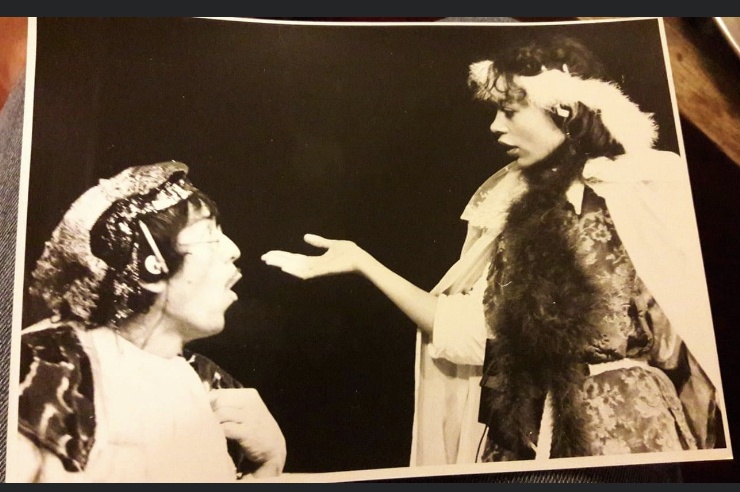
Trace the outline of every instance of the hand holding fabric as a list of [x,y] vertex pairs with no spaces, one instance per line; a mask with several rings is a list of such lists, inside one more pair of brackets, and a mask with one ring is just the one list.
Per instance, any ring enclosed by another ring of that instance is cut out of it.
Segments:
[[214,390],[210,393],[212,409],[219,421],[226,438],[234,440],[239,443],[247,458],[259,467],[251,474],[256,478],[277,476],[281,474],[286,460],[286,445],[284,437],[277,423],[269,411],[256,389],[252,388],[232,388]]

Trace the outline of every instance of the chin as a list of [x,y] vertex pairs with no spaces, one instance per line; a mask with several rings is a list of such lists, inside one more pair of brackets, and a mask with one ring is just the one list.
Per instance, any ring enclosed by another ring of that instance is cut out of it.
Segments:
[[209,334],[211,335],[215,335],[221,333],[225,328],[225,321],[222,320],[219,324],[215,325],[209,330]]
[[195,323],[191,325],[192,334],[190,338],[191,341],[210,337],[214,336],[222,332],[225,328],[225,322],[223,318],[219,322],[215,323],[209,323],[197,324]]
[[524,168],[529,167],[534,165],[538,162],[541,162],[538,160],[533,160],[530,158],[521,158],[521,157],[516,160],[517,165]]

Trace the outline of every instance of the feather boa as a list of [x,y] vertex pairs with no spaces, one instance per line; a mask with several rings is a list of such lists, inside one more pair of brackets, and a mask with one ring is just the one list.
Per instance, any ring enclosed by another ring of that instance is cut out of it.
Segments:
[[521,459],[534,458],[534,452],[528,443],[537,443],[545,395],[550,391],[554,418],[551,457],[583,456],[589,453],[584,432],[580,389],[585,376],[584,350],[595,337],[595,319],[601,311],[599,290],[579,265],[576,255],[574,229],[575,215],[569,211],[565,191],[582,170],[584,162],[575,156],[567,142],[545,161],[522,172],[528,182],[528,189],[510,208],[502,236],[504,242],[503,263],[492,262],[484,303],[489,330],[496,335],[487,346],[485,374],[491,378],[484,388],[481,409],[488,417],[489,439]]

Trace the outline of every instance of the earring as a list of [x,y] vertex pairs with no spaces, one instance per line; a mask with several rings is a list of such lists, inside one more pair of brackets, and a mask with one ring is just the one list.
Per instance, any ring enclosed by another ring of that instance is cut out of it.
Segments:
[[144,262],[144,266],[147,271],[151,274],[157,276],[162,274],[163,272],[162,264],[160,262],[154,255],[149,255]]
[[561,117],[563,118],[567,118],[571,115],[571,111],[567,108],[562,105],[558,104],[555,108],[555,112]]
[[[154,254],[146,258],[145,263],[145,267],[151,274],[158,275],[162,273],[169,273],[169,271],[166,262],[148,228],[144,222],[139,221],[140,228],[144,234],[145,238]],[[156,269],[156,272],[152,271]]]

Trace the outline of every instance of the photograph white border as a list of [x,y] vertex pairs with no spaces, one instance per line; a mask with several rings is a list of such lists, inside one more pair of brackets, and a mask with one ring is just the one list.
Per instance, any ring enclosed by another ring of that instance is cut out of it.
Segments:
[[[650,464],[696,461],[728,460],[733,458],[726,411],[722,406],[727,448],[670,453],[651,453],[553,459],[545,461],[525,461],[436,466],[409,467],[314,473],[287,473],[275,479],[265,479],[264,482],[332,482],[475,474],[600,467],[604,466]],[[21,313],[27,217],[29,176],[31,159],[31,139],[33,124],[37,35],[37,23],[35,18],[29,18],[25,99],[23,133],[23,144],[20,179],[13,320],[13,334],[11,345],[10,387],[8,409],[8,428],[6,474],[8,482],[14,482],[14,474],[21,466],[16,460],[16,443],[18,408],[19,335],[21,328]],[[209,19],[276,24],[308,25],[389,26],[389,22],[347,22],[291,21],[222,17],[204,17]],[[685,152],[675,92],[665,36],[665,27],[661,19],[659,23],[669,80],[670,92],[680,152],[685,164]],[[554,22],[517,23],[523,25],[556,25],[578,22],[594,23],[619,22],[625,19],[606,19],[602,20]],[[465,22],[451,22],[442,24],[448,26],[511,26],[511,23]],[[440,26],[440,22],[395,22],[394,25],[423,26]],[[715,345],[714,332],[709,332],[710,342]],[[724,402],[721,386],[718,390],[720,402]],[[697,242],[695,253],[701,257],[701,251]],[[719,365],[715,368],[708,368],[719,375]],[[688,167],[684,168],[688,180]]]

